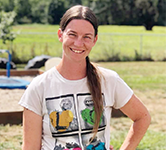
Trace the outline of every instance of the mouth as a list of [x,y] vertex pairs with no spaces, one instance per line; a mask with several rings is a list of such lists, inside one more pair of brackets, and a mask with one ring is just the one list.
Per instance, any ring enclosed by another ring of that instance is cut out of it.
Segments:
[[71,51],[77,54],[81,54],[85,51],[83,50],[77,50],[70,48]]

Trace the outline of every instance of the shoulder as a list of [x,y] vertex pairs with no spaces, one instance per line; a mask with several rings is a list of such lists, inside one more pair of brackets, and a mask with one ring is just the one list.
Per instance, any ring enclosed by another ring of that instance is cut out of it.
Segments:
[[115,78],[113,79],[118,78],[119,78],[119,75],[117,74],[118,73],[112,70],[101,67],[98,67],[100,74],[101,72],[101,77],[102,75],[105,79],[110,78]]
[[51,68],[51,69],[35,77],[32,81],[30,85],[37,86],[41,86],[44,82],[44,84],[49,82],[50,80],[51,82],[51,79],[54,75],[56,71],[55,72],[56,69],[55,68]]

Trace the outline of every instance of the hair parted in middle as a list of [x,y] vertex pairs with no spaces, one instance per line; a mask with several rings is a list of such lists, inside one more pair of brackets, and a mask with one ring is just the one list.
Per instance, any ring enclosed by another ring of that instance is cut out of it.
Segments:
[[98,33],[98,21],[95,15],[92,10],[85,6],[77,5],[75,6],[74,6],[67,10],[66,12],[61,19],[60,26],[61,30],[64,31],[69,22],[74,19],[81,19],[89,21],[93,26],[93,27],[95,31],[95,37]]

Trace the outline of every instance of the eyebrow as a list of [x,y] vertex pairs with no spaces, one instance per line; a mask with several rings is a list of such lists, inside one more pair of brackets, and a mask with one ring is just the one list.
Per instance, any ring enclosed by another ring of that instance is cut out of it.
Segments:
[[[76,34],[78,33],[73,30],[69,30],[68,32],[71,32]],[[89,35],[93,36],[93,34],[91,33],[85,33],[85,35]]]

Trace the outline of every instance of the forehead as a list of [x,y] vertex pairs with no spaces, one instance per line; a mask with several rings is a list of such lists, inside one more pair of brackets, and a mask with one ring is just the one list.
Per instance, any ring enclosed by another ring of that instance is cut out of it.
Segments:
[[86,33],[94,34],[95,31],[93,26],[89,21],[80,19],[73,19],[73,20],[69,22],[65,29],[65,31],[70,32],[68,31],[73,31],[77,32]]

